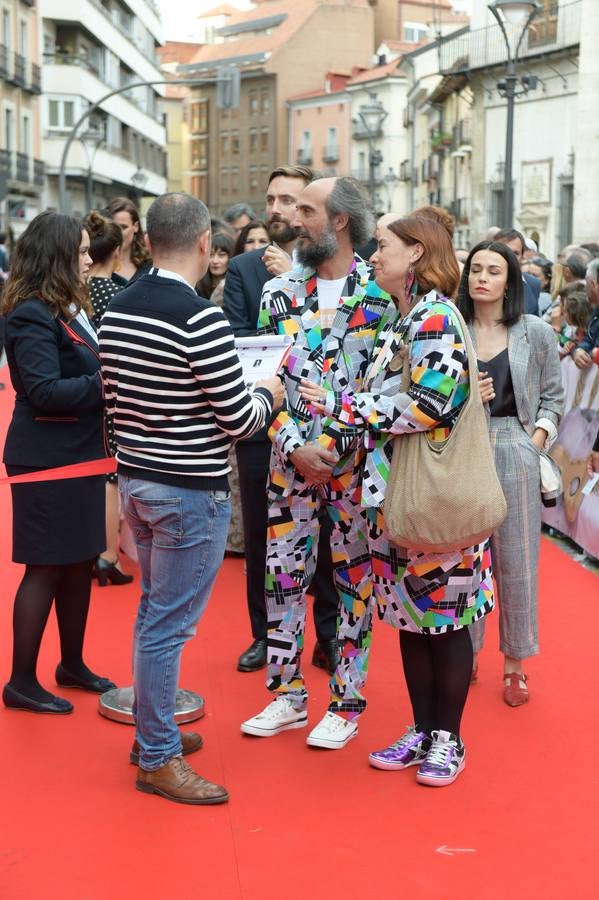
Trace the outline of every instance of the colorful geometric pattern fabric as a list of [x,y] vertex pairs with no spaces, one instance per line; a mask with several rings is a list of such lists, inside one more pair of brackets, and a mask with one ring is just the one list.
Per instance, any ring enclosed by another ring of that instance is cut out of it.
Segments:
[[[372,583],[370,563],[363,517],[345,502],[336,498],[328,485],[298,487],[290,496],[273,499],[270,505],[265,584],[268,626],[267,686],[269,690],[290,696],[296,709],[303,709],[308,698],[301,669],[306,609],[305,595],[316,568],[319,528],[319,512],[324,507],[334,523],[331,544],[336,584],[342,605],[359,617],[369,608]],[[366,677],[362,670],[367,664],[367,647],[360,645],[361,654],[355,654],[355,661],[348,658],[343,686],[336,693],[336,711],[351,712],[355,706],[353,698]],[[354,493],[357,485],[355,476],[348,492]]]
[[[287,400],[286,409],[277,416],[269,432],[273,443],[269,488],[269,515],[266,572],[266,592],[268,623],[268,689],[292,696],[295,708],[304,707],[307,696],[301,670],[306,606],[305,595],[316,565],[320,512],[324,507],[335,524],[332,539],[333,561],[341,600],[351,608],[361,609],[367,604],[372,587],[366,533],[359,530],[362,517],[353,515],[354,507],[359,504],[359,488],[355,468],[358,431],[323,416],[318,433],[314,431],[314,417],[297,391],[302,377],[341,391],[359,391],[379,332],[396,313],[391,299],[373,282],[371,269],[360,257],[354,256],[330,331],[322,332],[316,278],[313,270],[295,271],[269,281],[263,291],[259,324],[264,332],[295,334],[295,342],[283,370]],[[326,448],[337,453],[340,458],[327,485],[308,486],[287,457],[313,437]]]
[[[381,619],[394,627],[421,633],[437,634],[472,624],[493,609],[494,601],[490,553],[487,543],[452,553],[421,553],[394,545],[386,534],[381,508],[388,478],[394,434],[430,430],[438,440],[448,434],[467,393],[468,374],[464,338],[450,305],[432,292],[413,308],[411,315],[402,321],[400,315],[382,331],[364,383],[368,391],[353,395],[330,391],[326,398],[327,412],[340,418],[345,424],[362,429],[363,440],[356,456],[356,469],[361,486],[362,531],[366,529],[374,589],[363,607],[341,603],[338,636],[342,645],[342,659],[330,684],[330,711],[356,716],[364,710],[366,703],[361,691],[366,677],[372,634],[372,619],[375,603]],[[401,343],[409,346],[411,382],[407,393],[401,393],[403,361]]]
[[[329,391],[325,403],[327,413],[348,427],[361,429],[366,454],[362,501],[365,506],[379,506],[383,503],[393,448],[392,435],[429,430],[433,440],[444,440],[468,393],[468,367],[463,335],[451,305],[433,291],[422,299],[405,319],[398,315],[386,324],[379,334],[373,360],[364,380],[365,393]],[[409,347],[411,383],[407,393],[401,392],[403,362],[401,346]]]
[[[295,334],[295,342],[283,369],[286,392],[286,409],[280,412],[271,426],[269,434],[273,443],[270,490],[275,496],[287,496],[293,488],[295,470],[288,460],[290,453],[311,439],[315,420],[299,393],[299,380],[306,378],[333,390],[354,392],[359,391],[379,333],[395,315],[395,308],[388,295],[377,286],[372,277],[372,268],[358,256],[354,256],[331,329],[324,333],[321,328],[316,277],[312,269],[296,270],[273,279],[266,284],[263,291],[258,326],[262,333]],[[340,458],[335,475],[352,469],[357,445],[357,429],[323,416],[320,425],[320,433],[316,439],[327,449],[336,451]]]

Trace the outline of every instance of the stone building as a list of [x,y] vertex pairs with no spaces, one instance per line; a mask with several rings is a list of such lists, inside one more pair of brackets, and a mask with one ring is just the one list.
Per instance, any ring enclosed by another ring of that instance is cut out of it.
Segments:
[[216,101],[216,88],[208,85],[193,90],[189,103],[191,185],[193,193],[207,202],[212,210],[221,212],[235,202],[246,201],[258,210],[262,208],[267,175],[273,167],[289,160],[288,98],[310,91],[322,89],[328,71],[347,71],[351,66],[368,67],[374,48],[374,21],[372,7],[367,0],[264,0],[253,9],[238,15],[216,35],[225,39],[221,43],[203,47],[190,64],[179,67],[178,73],[206,79],[214,78],[219,67],[234,64],[241,72],[240,101],[238,108],[218,109]]
[[20,0],[3,0],[1,7],[0,42],[0,229],[5,231],[10,228],[16,237],[41,209],[41,194],[44,182],[44,165],[42,161],[39,96],[41,91],[41,74],[38,41],[38,12],[36,3]]

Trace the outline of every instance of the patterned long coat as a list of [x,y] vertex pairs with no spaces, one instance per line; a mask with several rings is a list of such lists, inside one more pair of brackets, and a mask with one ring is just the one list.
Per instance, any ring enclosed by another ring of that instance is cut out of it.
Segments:
[[[314,418],[298,391],[300,379],[305,378],[337,391],[359,391],[379,334],[395,316],[396,310],[389,296],[377,286],[372,277],[372,268],[356,254],[352,261],[331,328],[328,333],[321,328],[316,275],[312,269],[294,270],[271,280],[264,287],[258,324],[261,332],[292,335],[296,339],[282,371],[286,390],[286,408],[277,415],[268,431],[273,444],[270,487],[271,496],[287,497],[294,487],[295,469],[289,461],[289,454],[310,440],[314,430]],[[332,418],[323,417],[317,439],[325,448],[338,453],[340,460],[333,473],[333,480],[353,467],[359,429],[341,424]],[[339,497],[343,494],[345,479],[341,478],[338,488]]]

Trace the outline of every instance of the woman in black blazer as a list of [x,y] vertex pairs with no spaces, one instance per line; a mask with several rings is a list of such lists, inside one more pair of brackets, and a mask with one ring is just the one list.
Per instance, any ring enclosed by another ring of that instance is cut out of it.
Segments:
[[[6,351],[16,403],[2,456],[9,476],[96,459],[106,455],[103,422],[103,392],[95,332],[87,315],[92,313],[85,282],[90,264],[88,234],[74,218],[45,211],[34,219],[16,244],[2,305],[6,329]],[[12,675],[2,694],[6,707],[51,713],[69,713],[73,704],[44,690],[37,679],[36,671],[39,648],[53,601],[56,605],[62,657],[56,671],[57,684],[102,693],[115,685],[90,671],[83,661],[82,650],[90,598],[92,563],[105,546],[104,519],[104,478],[90,477],[13,485],[13,561],[25,564],[25,572],[16,594],[13,621],[14,638]]]

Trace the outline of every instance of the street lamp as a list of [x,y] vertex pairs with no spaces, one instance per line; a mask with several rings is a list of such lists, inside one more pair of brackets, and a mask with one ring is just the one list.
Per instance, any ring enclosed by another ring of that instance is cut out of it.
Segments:
[[143,170],[139,164],[138,164],[137,168],[131,177],[131,182],[136,190],[136,206],[140,208],[142,193],[144,188],[149,179],[149,177]]
[[[504,39],[507,51],[506,78],[496,85],[501,96],[507,98],[507,111],[503,203],[503,227],[507,228],[513,226],[513,201],[512,178],[514,112],[515,98],[535,86],[534,80],[522,78],[522,89],[517,89],[518,79],[516,73],[516,66],[522,41],[532,20],[542,7],[538,0],[495,0],[487,6],[498,23]],[[505,25],[510,26],[515,34],[520,30],[513,52]]]
[[361,105],[358,110],[358,115],[364,126],[368,142],[369,156],[369,193],[374,203],[375,179],[375,171],[377,167],[381,163],[383,158],[381,151],[374,148],[374,140],[381,132],[382,125],[388,114],[374,92],[368,91],[369,103]]
[[85,152],[87,164],[86,193],[86,206],[88,213],[93,207],[93,167],[96,155],[98,151],[105,141],[105,123],[98,125],[94,123],[94,126],[89,128],[88,131],[79,136],[79,140]]

